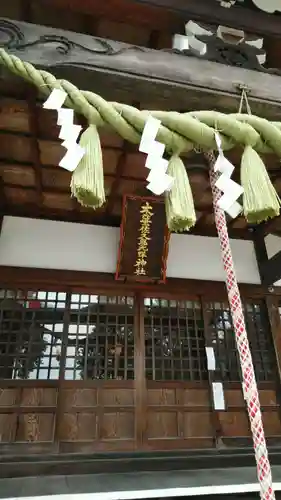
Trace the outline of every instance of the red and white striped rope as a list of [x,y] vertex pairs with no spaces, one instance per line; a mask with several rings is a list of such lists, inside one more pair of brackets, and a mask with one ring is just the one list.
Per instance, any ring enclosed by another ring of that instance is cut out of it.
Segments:
[[216,159],[213,152],[209,152],[204,155],[210,164],[210,181],[212,190],[215,221],[221,249],[223,263],[226,274],[226,283],[228,296],[238,352],[241,366],[243,385],[243,391],[248,413],[252,435],[257,468],[257,472],[261,490],[260,493],[262,500],[271,500],[275,499],[275,494],[273,490],[272,477],[265,437],[263,425],[258,390],[254,370],[250,348],[245,325],[243,310],[240,294],[236,277],[228,233],[227,224],[225,214],[218,206],[218,202],[222,195],[220,190],[215,185],[219,174],[214,171],[214,166]]

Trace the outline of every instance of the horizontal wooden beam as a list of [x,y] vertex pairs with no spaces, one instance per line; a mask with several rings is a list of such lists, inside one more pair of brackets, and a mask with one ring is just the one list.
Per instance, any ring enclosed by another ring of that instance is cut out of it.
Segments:
[[[71,287],[77,291],[89,289],[99,291],[112,289],[117,290],[125,294],[129,290],[151,290],[156,298],[158,293],[165,294],[165,288],[169,296],[197,297],[201,294],[205,299],[209,296],[212,301],[214,296],[219,300],[225,300],[226,296],[225,282],[215,282],[203,280],[184,279],[176,278],[167,278],[166,285],[158,284],[151,284],[124,282],[116,282],[113,274],[108,273],[60,270],[47,270],[43,269],[0,266],[0,284],[2,288],[7,284],[10,286],[28,286],[31,291],[33,286],[39,285],[41,287],[51,287],[52,291],[58,290],[62,291]],[[239,286],[241,293],[245,299],[250,298],[263,297],[269,293],[266,289],[260,285],[253,285],[241,283]],[[273,295],[281,296],[281,287],[277,287],[274,291]]]
[[74,222],[84,224],[99,225],[113,227],[120,227],[120,217],[116,216],[105,217],[105,214],[98,215],[93,212],[86,212],[75,210],[67,210],[54,208],[42,207],[33,204],[11,205],[7,204],[5,207],[5,211],[3,215],[9,216],[29,218],[51,220],[57,221]]
[[272,35],[277,37],[281,37],[281,16],[266,13],[261,10],[246,8],[238,5],[231,8],[227,8],[221,7],[219,3],[215,0],[151,0],[133,0],[134,3],[143,4],[169,10],[178,13],[186,23],[189,19],[196,20],[200,20],[207,23],[216,23],[238,28],[257,34],[266,35]]
[[[22,59],[39,67],[48,69],[58,77],[68,79],[80,88],[101,94],[105,99],[126,102],[138,101],[159,109],[191,110],[196,109],[214,109],[230,112],[237,112],[240,96],[238,85],[244,85],[250,89],[250,101],[252,112],[273,119],[280,116],[281,102],[281,76],[225,65],[167,51],[159,51],[142,47],[138,47],[115,41],[105,40],[56,29],[4,19],[0,19],[0,43],[8,50]],[[12,37],[16,37],[16,43],[11,44]],[[11,40],[7,38],[7,33],[11,34]]]

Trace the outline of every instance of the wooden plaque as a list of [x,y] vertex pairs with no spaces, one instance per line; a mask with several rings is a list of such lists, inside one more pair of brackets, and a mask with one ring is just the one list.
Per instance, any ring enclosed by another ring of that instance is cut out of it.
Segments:
[[130,195],[125,195],[123,199],[123,206],[117,267],[115,278],[117,280],[128,280],[132,281],[165,283],[166,277],[166,263],[167,259],[170,234],[166,224],[165,204],[163,200],[151,197],[146,197]]

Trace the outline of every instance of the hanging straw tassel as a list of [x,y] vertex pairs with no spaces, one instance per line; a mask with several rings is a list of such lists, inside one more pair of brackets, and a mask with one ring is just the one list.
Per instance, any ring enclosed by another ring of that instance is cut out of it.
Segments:
[[174,183],[170,191],[166,193],[165,204],[166,210],[167,224],[170,231],[178,232],[187,231],[196,224],[196,215],[194,207],[193,197],[187,173],[182,160],[178,155],[173,155],[169,162],[167,173],[174,178]]
[[96,125],[90,125],[82,134],[79,142],[80,146],[84,148],[85,152],[84,156],[73,173],[71,183],[71,192],[83,206],[91,207],[95,209],[101,207],[105,202],[104,179],[102,157],[102,151],[98,132]]
[[250,146],[247,145],[242,156],[241,167],[241,183],[244,190],[243,200],[244,212],[247,222],[254,224],[258,224],[270,218],[274,218],[280,214],[280,199],[271,181],[263,161],[256,151]]

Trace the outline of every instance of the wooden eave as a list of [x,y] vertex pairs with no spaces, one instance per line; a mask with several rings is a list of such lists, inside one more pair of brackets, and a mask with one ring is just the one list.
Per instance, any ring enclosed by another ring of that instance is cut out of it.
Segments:
[[[241,29],[261,35],[268,35],[280,37],[281,31],[281,14],[269,14],[252,6],[252,8],[246,7],[242,4],[236,5],[229,8],[222,7],[216,0],[201,0],[200,2],[196,0],[190,0],[187,2],[184,0],[133,0],[133,3],[152,8],[156,7],[163,12],[170,12],[179,16],[185,23],[188,18],[207,23],[211,22],[215,24],[223,24],[223,25]],[[66,4],[68,0],[53,0],[56,4],[61,6]],[[76,3],[77,0],[72,0],[73,8]]]
[[[281,28],[281,14],[269,14],[255,7],[249,7],[250,2],[243,4],[237,4],[230,8],[221,7],[217,0],[188,0],[131,0],[109,0],[102,2],[95,0],[27,0],[20,5],[16,0],[11,0],[5,5],[1,6],[1,15],[12,17],[21,20],[42,24],[44,18],[48,19],[47,11],[51,13],[52,23],[55,27],[65,27],[68,18],[70,26],[77,26],[77,16],[84,16],[84,32],[90,32],[96,27],[99,19],[115,22],[129,23],[143,27],[149,26],[155,31],[164,30],[168,33],[173,33],[190,19],[206,23],[222,24],[228,26],[241,29],[264,36],[271,36],[280,38]],[[65,10],[65,19],[60,19],[55,15]]]
[[47,68],[59,78],[68,78],[79,87],[99,93],[106,99],[128,102],[128,100],[142,102],[143,107],[153,106],[158,109],[172,109],[176,110],[193,109],[210,109],[214,108],[228,112],[237,112],[241,93],[240,85],[246,86],[250,92],[252,112],[266,117],[277,118],[281,113],[281,105],[280,76],[236,67],[226,66],[222,64],[174,53],[171,49],[154,50],[149,48],[72,32],[68,31],[0,18],[0,44],[24,60],[42,68]]
[[[67,78],[80,88],[94,91],[108,100],[126,102],[142,109],[172,109],[177,111],[215,108],[226,112],[237,111],[240,96],[237,87],[239,83],[251,86],[251,105],[254,113],[279,120],[281,110],[280,99],[280,86],[281,80],[279,76],[231,67],[165,51],[156,50],[46,27],[4,19],[0,19],[0,42],[12,53],[38,67],[47,69],[59,78]],[[1,99],[0,132],[1,214],[45,218],[114,226],[119,226],[121,218],[122,194],[145,193],[144,156],[137,152],[137,148],[124,142],[118,135],[108,130],[101,131],[107,199],[106,205],[96,212],[82,207],[69,195],[70,174],[57,166],[64,153],[59,141],[55,114],[43,109],[36,90],[2,69],[0,84]],[[206,167],[202,155],[193,153],[186,156],[185,161],[193,191],[198,219],[194,234],[216,235],[212,206],[212,199]],[[278,158],[267,156],[266,161],[277,190],[281,193],[281,183]],[[244,219],[239,218],[230,223],[230,234],[234,237],[251,237]],[[277,218],[266,230],[278,233],[280,223]],[[230,153],[230,159],[239,165],[240,151]],[[85,126],[85,120],[78,116],[77,120]]]

